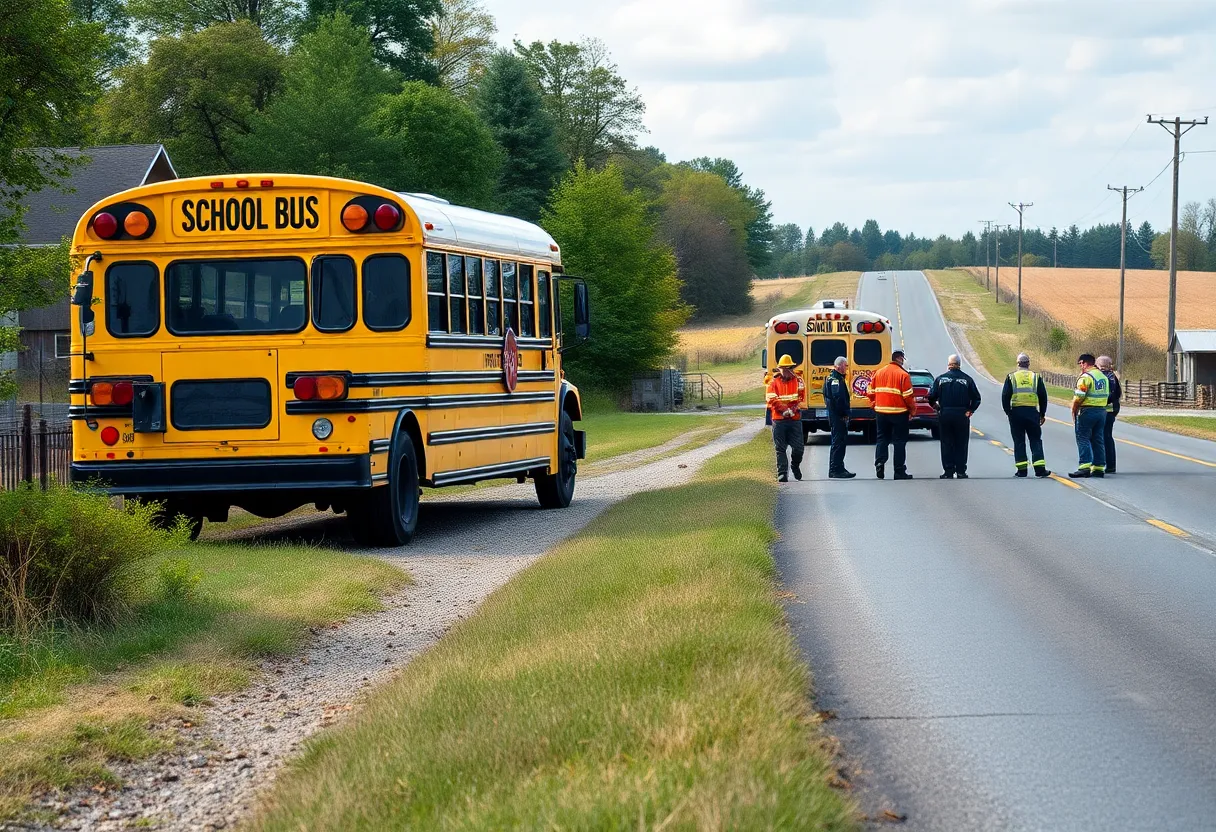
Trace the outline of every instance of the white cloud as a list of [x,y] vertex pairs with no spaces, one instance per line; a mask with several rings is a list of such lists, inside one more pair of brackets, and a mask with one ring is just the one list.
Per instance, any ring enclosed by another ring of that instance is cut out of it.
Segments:
[[[606,43],[625,78],[638,86],[648,105],[646,143],[656,145],[675,161],[702,155],[732,157],[749,183],[764,189],[773,201],[777,221],[822,227],[839,219],[857,227],[870,216],[887,226],[920,234],[963,233],[980,217],[1007,219],[1009,200],[1035,201],[1026,221],[1047,226],[1118,220],[1111,205],[1095,209],[1107,184],[1139,184],[1151,179],[1168,159],[1173,145],[1161,128],[1144,124],[1145,113],[1216,114],[1216,95],[1208,83],[1216,74],[1216,20],[1211,0],[997,0],[856,0],[844,3],[800,0],[486,0],[499,22],[502,41],[599,38]],[[1182,200],[1216,196],[1216,154],[1193,154],[1183,165]],[[1156,226],[1168,221],[1168,198],[1161,200],[1157,181],[1141,209]],[[1184,138],[1184,149],[1216,149],[1216,123]]]

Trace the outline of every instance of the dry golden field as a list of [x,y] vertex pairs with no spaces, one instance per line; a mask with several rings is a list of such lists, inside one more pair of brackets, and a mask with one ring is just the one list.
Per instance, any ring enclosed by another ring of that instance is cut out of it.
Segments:
[[[1118,318],[1119,274],[1118,269],[1078,269],[1029,267],[1023,269],[1023,301],[1040,309],[1055,320],[1075,331],[1083,330],[1095,321]],[[1168,272],[1161,270],[1127,270],[1125,314],[1127,324],[1135,328],[1145,340],[1161,348],[1166,347],[1168,288]],[[1176,315],[1178,329],[1216,328],[1216,273],[1183,271],[1178,273]],[[1002,289],[1016,290],[1017,267],[1001,269]],[[972,267],[971,272],[984,276],[983,267]]]
[[680,341],[677,349],[689,371],[708,371],[719,381],[728,395],[757,386],[762,372],[759,368],[759,354],[764,342],[764,323],[779,311],[810,306],[820,298],[851,298],[855,296],[860,272],[843,272],[819,275],[758,281],[753,282],[752,295],[755,303],[752,312],[744,315],[726,317],[689,326],[680,331]]

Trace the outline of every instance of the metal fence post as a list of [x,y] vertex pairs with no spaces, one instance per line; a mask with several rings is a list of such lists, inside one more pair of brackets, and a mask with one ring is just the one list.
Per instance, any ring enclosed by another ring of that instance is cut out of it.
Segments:
[[32,410],[30,405],[26,403],[23,407],[22,416],[22,449],[21,453],[22,463],[22,480],[26,483],[31,483],[33,479],[33,442],[32,419]]
[[40,418],[39,423],[39,454],[40,476],[40,487],[44,493],[48,487],[49,455],[49,440],[47,426],[47,422],[45,418]]

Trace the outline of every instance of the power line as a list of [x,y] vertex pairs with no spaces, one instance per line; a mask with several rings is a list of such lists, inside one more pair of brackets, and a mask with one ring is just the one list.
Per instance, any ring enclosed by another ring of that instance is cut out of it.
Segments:
[[1107,190],[1122,193],[1120,276],[1118,335],[1116,367],[1123,368],[1124,342],[1125,294],[1127,219],[1127,206],[1130,190],[1133,195],[1143,190],[1143,186],[1139,188],[1130,188],[1126,185],[1118,188],[1108,185]]

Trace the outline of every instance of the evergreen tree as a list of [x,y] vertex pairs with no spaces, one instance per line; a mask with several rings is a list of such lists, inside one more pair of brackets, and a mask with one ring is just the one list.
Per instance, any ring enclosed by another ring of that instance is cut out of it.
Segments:
[[861,241],[861,247],[871,261],[879,257],[885,250],[884,239],[877,220],[869,219],[864,223],[860,233]]
[[500,53],[491,60],[475,100],[476,108],[503,153],[503,161],[496,189],[497,203],[505,213],[534,221],[538,219],[549,192],[566,166],[566,161],[558,146],[554,122],[545,109],[538,89],[529,74],[525,62],[510,53]]

